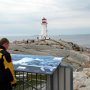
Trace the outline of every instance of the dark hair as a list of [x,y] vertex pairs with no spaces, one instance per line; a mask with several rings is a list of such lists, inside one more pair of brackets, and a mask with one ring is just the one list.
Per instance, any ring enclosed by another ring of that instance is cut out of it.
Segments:
[[9,40],[6,38],[2,38],[0,41],[0,45],[2,45],[6,43],[10,44],[9,43]]

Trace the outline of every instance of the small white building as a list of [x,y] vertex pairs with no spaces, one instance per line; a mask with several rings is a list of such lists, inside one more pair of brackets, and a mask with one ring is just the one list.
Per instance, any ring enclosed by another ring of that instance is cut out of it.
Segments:
[[42,20],[41,24],[42,26],[41,34],[40,35],[40,39],[50,39],[48,37],[47,24],[47,19],[43,17]]

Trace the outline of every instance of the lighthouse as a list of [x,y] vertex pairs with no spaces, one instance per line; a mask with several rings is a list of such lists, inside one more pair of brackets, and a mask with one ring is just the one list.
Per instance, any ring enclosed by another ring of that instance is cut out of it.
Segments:
[[42,20],[41,24],[42,28],[41,33],[40,35],[41,39],[47,39],[48,37],[47,24],[47,19],[43,17]]

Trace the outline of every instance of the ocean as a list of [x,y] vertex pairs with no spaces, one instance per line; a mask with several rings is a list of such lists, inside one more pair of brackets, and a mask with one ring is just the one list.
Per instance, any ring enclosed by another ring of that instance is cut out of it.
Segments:
[[90,34],[84,34],[82,35],[64,35],[54,36],[54,38],[56,38],[57,40],[57,38],[62,40],[72,42],[77,44],[83,47],[85,47],[90,48],[90,39],[89,41],[90,37]]
[[[51,38],[56,39],[60,39],[65,41],[72,42],[84,47],[90,48],[90,39],[89,41],[90,37],[90,34],[85,34],[81,35],[58,35],[48,36]],[[20,35],[14,35],[16,36],[12,35],[14,36],[8,35],[6,36],[0,36],[0,38],[5,37],[9,39],[11,43],[12,42],[16,40],[23,40],[32,39],[36,39],[38,35],[31,36],[27,35],[22,35],[18,36]]]

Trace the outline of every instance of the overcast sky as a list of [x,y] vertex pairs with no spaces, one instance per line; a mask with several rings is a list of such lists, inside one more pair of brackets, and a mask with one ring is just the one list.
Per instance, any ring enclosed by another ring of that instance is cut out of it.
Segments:
[[28,35],[39,35],[41,31],[41,20],[43,17],[47,18],[48,23],[48,27],[47,27],[49,35],[54,35],[71,34],[90,34],[90,0],[0,0],[0,35]]

